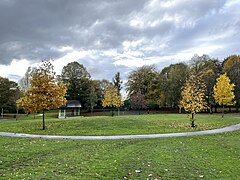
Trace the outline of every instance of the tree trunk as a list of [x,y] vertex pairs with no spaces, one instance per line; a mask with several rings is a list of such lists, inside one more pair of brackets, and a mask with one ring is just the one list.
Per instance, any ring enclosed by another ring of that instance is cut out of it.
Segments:
[[231,114],[231,107],[229,107],[229,111]]
[[45,130],[45,113],[43,109],[43,129],[41,130]]
[[215,113],[217,113],[217,105],[215,105]]
[[111,109],[112,111],[112,118],[114,116],[113,107],[113,105]]
[[16,120],[17,122],[18,112],[18,107],[17,110]]
[[91,117],[93,114],[93,106],[91,106]]
[[195,125],[194,120],[192,120],[191,123],[191,127],[193,127],[194,129]]
[[192,113],[191,116],[191,127],[195,127],[194,118],[194,113]]
[[236,103],[236,111],[238,114],[239,110],[239,105],[240,104]]
[[210,114],[214,113],[213,112],[212,105],[210,103]]
[[222,111],[222,119],[224,116],[224,106],[223,104]]

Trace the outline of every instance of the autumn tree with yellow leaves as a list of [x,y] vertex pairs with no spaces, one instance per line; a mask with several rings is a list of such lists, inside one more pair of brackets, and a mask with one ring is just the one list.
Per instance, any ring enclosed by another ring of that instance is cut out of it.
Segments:
[[236,85],[230,83],[230,80],[226,73],[220,75],[214,87],[214,92],[213,96],[217,104],[218,103],[221,107],[222,105],[222,118],[224,115],[224,105],[233,105],[235,104],[234,99],[235,95],[234,94],[234,86]]
[[58,80],[54,71],[53,65],[48,61],[43,61],[39,68],[36,69],[33,74],[30,83],[30,88],[25,92],[23,97],[18,100],[17,101],[17,105],[25,110],[25,112],[29,113],[36,112],[43,112],[43,130],[45,129],[44,112],[46,110],[55,109],[60,107],[66,103],[65,95],[67,91],[67,87],[60,81]]
[[109,85],[106,90],[104,94],[104,99],[103,97],[102,103],[103,107],[111,107],[112,111],[112,116],[114,115],[113,113],[113,109],[114,107],[118,108],[122,106],[123,104],[123,100],[122,102],[121,97],[118,92],[118,91],[113,85]]
[[207,109],[208,106],[207,105],[205,91],[206,93],[206,85],[195,75],[191,75],[183,87],[181,94],[182,99],[181,100],[179,106],[183,108],[186,112],[190,112],[191,114],[191,127],[195,127],[195,121],[194,116],[195,114],[204,110]]

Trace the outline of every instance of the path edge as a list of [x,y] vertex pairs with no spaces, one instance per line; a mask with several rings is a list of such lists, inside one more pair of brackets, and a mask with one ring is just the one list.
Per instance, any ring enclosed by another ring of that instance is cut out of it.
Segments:
[[0,136],[10,137],[25,138],[34,138],[53,139],[63,139],[82,140],[108,140],[127,139],[145,139],[162,138],[173,137],[192,136],[204,135],[215,134],[236,131],[236,130],[240,130],[240,124],[236,124],[234,125],[233,125],[221,128],[209,130],[190,132],[171,133],[163,134],[149,134],[129,135],[124,135],[104,136],[73,136],[53,135],[46,135],[28,134],[20,133],[4,132],[0,132]]

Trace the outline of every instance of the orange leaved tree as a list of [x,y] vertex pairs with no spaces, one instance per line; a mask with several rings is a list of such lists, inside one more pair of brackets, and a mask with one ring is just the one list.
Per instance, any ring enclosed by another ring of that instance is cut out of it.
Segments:
[[42,129],[44,130],[45,128],[44,113],[45,110],[55,109],[60,107],[66,103],[65,95],[67,90],[67,88],[62,82],[58,80],[54,71],[53,65],[48,61],[43,61],[39,68],[36,69],[32,75],[31,82],[30,80],[31,87],[24,93],[23,97],[17,100],[17,104],[18,106],[23,108],[27,113],[38,112],[43,112],[43,125]]

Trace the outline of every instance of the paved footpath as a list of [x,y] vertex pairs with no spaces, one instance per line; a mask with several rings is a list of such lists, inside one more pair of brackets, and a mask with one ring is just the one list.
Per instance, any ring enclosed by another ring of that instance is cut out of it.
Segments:
[[155,138],[177,137],[184,136],[192,136],[201,135],[216,134],[220,133],[229,132],[237,130],[240,130],[240,124],[236,124],[236,125],[229,126],[222,128],[210,130],[201,131],[189,132],[174,133],[160,134],[153,134],[133,135],[126,135],[106,136],[72,136],[44,135],[24,134],[20,133],[0,132],[0,136],[16,137],[21,138],[36,138],[55,139],[65,139],[84,140],[109,140],[124,139],[128,139]]

